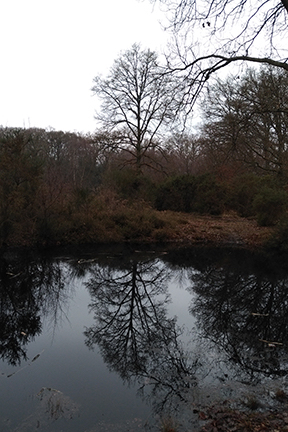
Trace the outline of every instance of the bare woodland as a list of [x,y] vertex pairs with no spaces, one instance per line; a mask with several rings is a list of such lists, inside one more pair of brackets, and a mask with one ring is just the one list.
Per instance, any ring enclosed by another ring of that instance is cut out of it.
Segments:
[[175,220],[169,220],[166,212],[219,216],[232,211],[240,217],[253,218],[259,226],[275,226],[286,236],[288,164],[288,57],[286,48],[288,3],[284,1],[237,1],[156,0],[165,11],[167,20],[164,24],[171,33],[171,42],[164,56],[135,44],[129,49],[119,54],[106,77],[95,76],[91,91],[102,104],[95,116],[95,132],[86,135],[49,129],[0,128],[0,244],[54,244],[108,241],[129,241],[150,238],[163,241],[172,237],[171,232]]

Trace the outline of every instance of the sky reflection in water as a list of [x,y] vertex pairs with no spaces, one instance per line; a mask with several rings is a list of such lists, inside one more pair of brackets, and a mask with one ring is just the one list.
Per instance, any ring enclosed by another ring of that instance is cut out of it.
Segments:
[[197,417],[192,411],[221,397],[237,402],[254,392],[262,394],[262,401],[269,403],[268,397],[278,388],[285,390],[287,386],[287,343],[288,271],[275,260],[243,251],[220,250],[214,251],[201,248],[175,250],[137,251],[127,248],[116,247],[71,253],[46,255],[6,253],[1,263],[0,276],[0,352],[1,406],[0,431],[55,431],[68,430],[72,432],[154,430],[162,417],[174,416],[181,425],[180,430],[198,430]]

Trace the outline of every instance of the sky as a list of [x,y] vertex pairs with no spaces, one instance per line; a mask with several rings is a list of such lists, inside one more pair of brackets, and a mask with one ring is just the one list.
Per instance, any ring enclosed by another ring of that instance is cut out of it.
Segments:
[[106,75],[115,60],[121,52],[131,48],[134,43],[141,43],[142,47],[160,52],[164,50],[167,36],[161,25],[161,13],[149,1],[133,0],[0,0],[0,14],[1,18],[0,33],[1,54],[0,85],[0,126],[9,127],[35,127],[84,133],[93,132],[97,127],[94,117],[97,101],[91,90],[94,77],[99,74]]

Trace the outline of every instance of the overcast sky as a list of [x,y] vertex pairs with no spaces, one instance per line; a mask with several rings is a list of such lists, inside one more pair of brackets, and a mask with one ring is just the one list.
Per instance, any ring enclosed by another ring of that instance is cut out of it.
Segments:
[[1,58],[0,91],[0,125],[16,127],[40,127],[66,131],[93,132],[96,127],[94,116],[96,101],[92,94],[93,77],[100,73],[107,73],[114,60],[122,50],[130,49],[133,43],[141,43],[143,47],[158,51],[164,49],[167,36],[159,22],[161,15],[148,1],[130,0],[0,0],[0,8],[1,24],[0,28]]

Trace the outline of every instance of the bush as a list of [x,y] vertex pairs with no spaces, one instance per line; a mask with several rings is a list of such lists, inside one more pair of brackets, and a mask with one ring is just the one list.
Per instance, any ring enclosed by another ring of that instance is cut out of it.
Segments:
[[135,170],[128,168],[120,170],[121,169],[115,169],[108,172],[103,180],[104,185],[114,189],[119,195],[122,199],[135,200],[144,200],[150,202],[154,199],[154,191],[155,187],[153,181],[149,178],[143,175],[138,173]]
[[203,214],[218,215],[222,214],[225,208],[226,198],[227,193],[225,188],[221,184],[217,182],[213,175],[206,174],[200,176],[196,178],[196,189],[195,200],[193,204],[193,211],[195,211]]
[[197,177],[189,175],[179,176],[169,179],[158,188],[155,203],[156,210],[168,210],[182,212],[196,212],[215,215],[221,214],[224,210],[226,197],[226,190],[221,185],[217,183],[214,177],[208,174]]
[[192,209],[192,204],[195,197],[196,189],[196,184],[195,177],[190,175],[184,175],[171,178],[158,187],[156,194],[155,205],[156,209],[161,211],[164,210],[168,210],[180,212],[190,212]]
[[242,175],[235,178],[231,186],[230,193],[230,199],[229,206],[234,210],[242,217],[247,217],[255,215],[253,207],[253,202],[256,195],[261,187],[261,178],[253,174],[249,173],[249,174]]
[[[276,202],[286,198],[280,196],[283,191],[282,186],[275,177],[267,176],[259,176],[252,173],[248,173],[235,178],[230,188],[229,208],[234,209],[241,217],[260,217],[259,223],[266,225],[264,213],[262,222],[260,213],[262,213],[260,207],[265,205],[264,202],[267,201],[268,210],[264,210],[268,214],[270,205],[277,206]],[[277,191],[281,192],[277,199]],[[275,212],[278,212],[275,206]],[[267,219],[267,223],[270,224],[270,223]]]
[[258,225],[263,226],[270,226],[275,225],[279,221],[280,217],[284,215],[287,209],[287,205],[288,195],[284,190],[280,189],[275,189],[267,187],[263,187],[261,191],[255,196],[252,207],[257,215],[257,219]]

